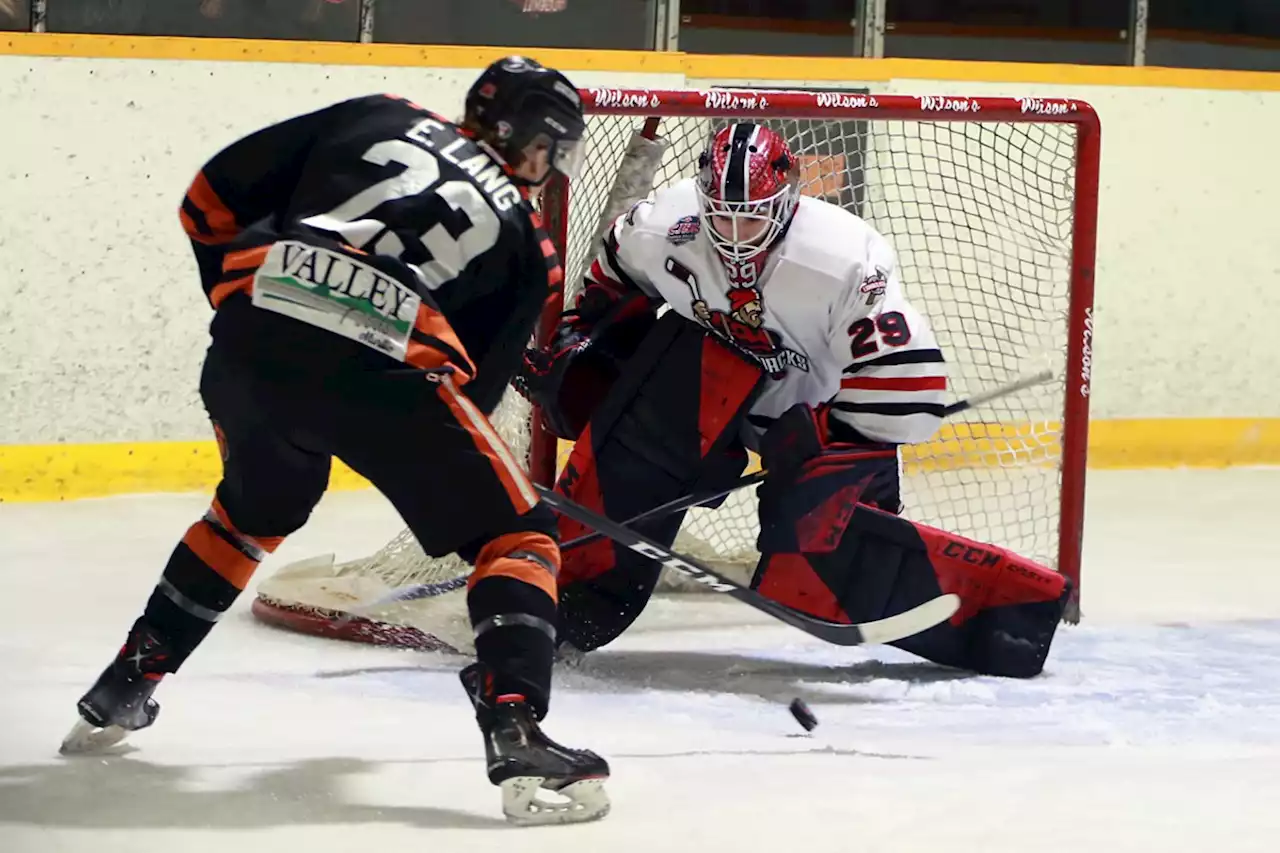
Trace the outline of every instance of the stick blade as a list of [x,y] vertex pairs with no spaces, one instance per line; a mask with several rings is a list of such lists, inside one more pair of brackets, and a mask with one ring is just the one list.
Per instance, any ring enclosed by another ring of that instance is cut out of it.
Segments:
[[950,619],[958,610],[961,604],[960,595],[952,593],[938,596],[905,612],[870,623],[863,623],[861,629],[867,643],[884,644],[908,638],[925,631]]
[[957,594],[945,594],[936,597],[902,613],[869,622],[849,624],[831,622],[810,617],[795,611],[789,611],[800,619],[796,621],[785,619],[813,636],[835,645],[852,646],[867,644],[886,644],[910,637],[927,630],[949,619],[960,608],[961,600]]

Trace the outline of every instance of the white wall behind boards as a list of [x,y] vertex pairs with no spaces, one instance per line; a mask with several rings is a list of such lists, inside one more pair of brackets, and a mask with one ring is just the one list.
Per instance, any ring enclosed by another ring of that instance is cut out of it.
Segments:
[[[476,72],[468,69],[392,68],[245,63],[45,58],[0,56],[0,114],[4,123],[0,157],[0,270],[7,280],[0,313],[0,444],[198,439],[211,435],[196,390],[210,315],[176,211],[194,174],[219,148],[267,124],[357,95],[392,91],[450,116],[461,113],[463,97]],[[670,75],[584,74],[574,75],[580,85],[682,85],[682,78]]]
[[[269,122],[361,94],[389,90],[449,115],[457,113],[474,70],[0,56],[0,389],[0,444],[206,438],[209,432],[195,391],[209,317],[175,210],[199,166],[220,147]],[[1095,417],[1227,416],[1280,417],[1280,386],[1270,376],[1280,358],[1280,246],[1273,206],[1280,193],[1280,170],[1273,164],[1280,133],[1280,93],[902,81],[876,89],[927,94],[1035,94],[1076,96],[1092,102],[1102,115],[1104,140],[1094,407]],[[579,85],[678,87],[687,83],[679,74],[581,73],[571,75]]]

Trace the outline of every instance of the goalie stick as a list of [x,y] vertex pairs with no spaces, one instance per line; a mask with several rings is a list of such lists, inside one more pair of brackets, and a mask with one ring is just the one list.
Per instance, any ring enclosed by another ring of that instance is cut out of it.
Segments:
[[941,595],[899,614],[870,622],[850,624],[831,622],[806,615],[777,603],[748,588],[741,586],[692,557],[675,552],[623,525],[610,521],[548,488],[535,484],[535,488],[547,504],[560,513],[599,532],[630,549],[686,576],[716,592],[724,594],[828,643],[845,646],[887,643],[913,636],[947,620],[959,609],[961,598],[954,593]]

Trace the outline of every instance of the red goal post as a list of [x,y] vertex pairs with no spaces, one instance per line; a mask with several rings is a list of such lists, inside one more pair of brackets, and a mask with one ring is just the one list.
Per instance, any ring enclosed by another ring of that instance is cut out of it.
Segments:
[[[1068,618],[1077,621],[1080,590],[1092,350],[1094,285],[1101,144],[1101,125],[1094,107],[1080,99],[1027,97],[975,97],[920,95],[877,95],[852,91],[721,89],[675,90],[596,88],[581,90],[588,117],[635,117],[660,127],[674,119],[768,121],[948,123],[1067,126],[1074,131],[1068,297],[1066,306],[1061,424],[1059,502],[1056,568],[1075,583],[1075,591]],[[570,207],[583,191],[560,184],[549,188],[543,207],[546,224],[566,263],[567,285],[571,289],[582,270],[575,268],[570,235]],[[531,472],[546,485],[554,480],[558,451],[556,439],[543,430],[535,411],[530,448]],[[546,341],[565,302],[562,297],[550,301],[539,332],[539,342]],[[827,178],[819,174],[816,179],[825,186]],[[910,297],[911,281],[904,281]]]

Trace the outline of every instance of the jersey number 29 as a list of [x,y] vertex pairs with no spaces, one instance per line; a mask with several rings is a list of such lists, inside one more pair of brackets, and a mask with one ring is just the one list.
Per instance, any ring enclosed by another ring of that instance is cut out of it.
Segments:
[[395,139],[376,143],[361,158],[380,167],[394,162],[405,167],[403,171],[370,186],[328,212],[303,219],[303,224],[340,234],[352,246],[378,254],[399,257],[406,249],[400,238],[380,220],[364,217],[386,202],[415,196],[430,190],[444,201],[452,213],[452,223],[438,222],[419,236],[432,259],[416,266],[428,288],[435,289],[452,280],[474,259],[495,246],[500,233],[500,221],[475,184],[461,180],[448,181],[436,186],[441,177],[439,164],[434,154],[406,140]]
[[891,347],[901,347],[910,342],[911,336],[909,325],[902,313],[894,311],[881,314],[874,318],[863,318],[853,323],[848,330],[851,340],[851,354],[854,359],[861,358],[879,351],[879,342]]

